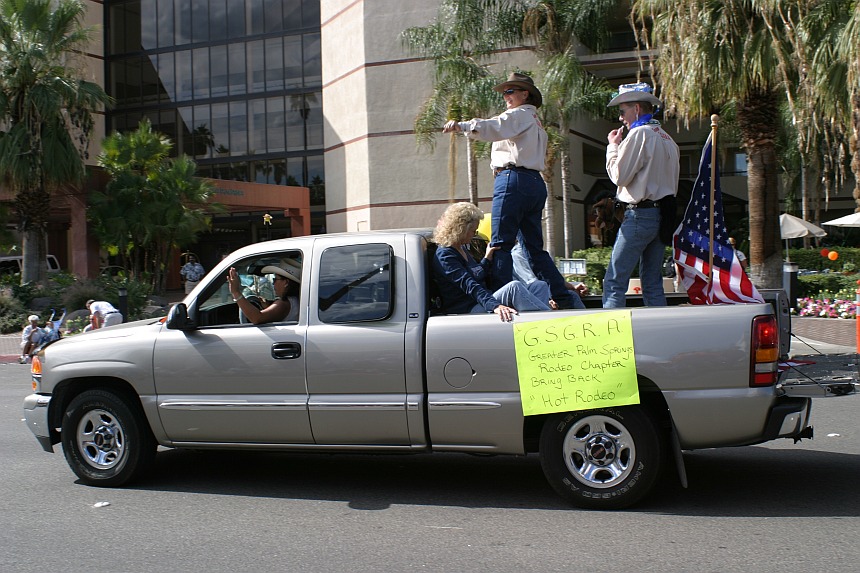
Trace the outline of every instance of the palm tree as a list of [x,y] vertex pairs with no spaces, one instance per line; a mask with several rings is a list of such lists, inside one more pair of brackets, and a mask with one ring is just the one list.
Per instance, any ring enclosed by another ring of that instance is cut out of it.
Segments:
[[[577,47],[581,42],[596,52],[601,52],[609,37],[607,24],[617,5],[616,0],[542,0],[526,8],[523,20],[523,34],[535,43],[533,47],[544,70],[543,90],[544,94],[543,117],[545,126],[558,125],[559,145],[548,145],[547,170],[543,173],[548,189],[552,190],[553,166],[557,155],[561,170],[564,246],[564,256],[569,258],[572,246],[572,226],[570,193],[571,183],[569,145],[569,127],[575,115],[585,112],[598,117],[604,110],[605,103],[609,98],[610,89],[605,80],[590,75],[582,67],[576,53]],[[548,253],[554,254],[553,204],[554,194],[550,191],[546,207],[548,225],[546,229]]]
[[847,64],[848,72],[847,79],[849,84],[851,107],[852,128],[851,147],[852,160],[851,164],[855,182],[854,199],[860,206],[860,4],[854,2],[854,8],[842,34],[837,49],[838,57]]
[[82,26],[86,10],[80,0],[0,0],[0,120],[3,130],[0,134],[0,173],[16,191],[15,204],[23,237],[23,254],[22,283],[45,280],[47,273],[45,265],[47,220],[51,212],[51,190],[67,185],[74,185],[83,180],[88,143],[94,126],[93,113],[109,102],[109,98],[98,84],[83,80],[75,62],[92,37],[94,29]]
[[[435,135],[447,120],[461,121],[475,117],[487,117],[499,104],[499,96],[490,88],[501,80],[490,73],[486,61],[498,47],[514,43],[519,23],[519,11],[511,8],[512,3],[505,0],[443,0],[437,18],[430,26],[409,28],[401,33],[402,41],[410,52],[429,59],[434,67],[434,91],[425,102],[416,118],[414,127],[419,147],[426,146],[433,150],[435,146]],[[476,149],[473,142],[467,138],[469,195],[472,202],[477,204]],[[453,201],[456,195],[456,174],[457,134],[451,133],[449,152],[449,200]]]
[[816,104],[827,117],[834,119],[828,126],[838,135],[840,128],[849,133],[848,144],[851,157],[851,169],[854,175],[855,187],[853,193],[856,205],[856,211],[860,211],[860,3],[843,0],[833,0],[825,5],[835,7],[836,12],[823,40],[819,45],[814,60],[817,72],[819,98]]
[[834,53],[827,48],[821,49],[822,44],[826,44],[834,28],[844,24],[846,9],[850,4],[844,0],[761,0],[761,14],[770,32],[786,94],[786,102],[790,117],[784,124],[788,133],[794,137],[793,151],[799,159],[803,219],[817,222],[819,218],[820,199],[822,187],[828,199],[834,178],[841,176],[841,153],[842,125],[832,122],[832,116],[821,111],[830,106],[828,101],[841,98],[847,91],[831,84],[824,89],[820,88],[821,80],[834,65]]
[[155,292],[163,292],[166,282],[166,266],[175,248],[192,244],[198,234],[210,227],[210,213],[221,211],[221,206],[208,202],[212,195],[211,185],[195,176],[196,164],[184,154],[173,160],[168,157],[173,144],[168,138],[152,130],[148,120],[143,120],[134,132],[113,134],[104,140],[99,161],[111,177],[104,192],[91,192],[89,214],[95,235],[111,253],[119,256],[132,277],[142,282],[148,281]]
[[778,106],[784,97],[783,82],[771,34],[762,15],[762,4],[748,0],[717,0],[705,3],[694,0],[633,0],[633,18],[643,30],[650,28],[644,35],[650,46],[658,47],[658,56],[653,63],[667,110],[678,114],[687,121],[708,115],[729,102],[735,102],[741,142],[748,154],[748,175],[750,250],[750,272],[754,282],[761,288],[779,288],[782,283],[782,254],[778,228],[779,200],[777,182],[777,161],[774,142],[779,130]]

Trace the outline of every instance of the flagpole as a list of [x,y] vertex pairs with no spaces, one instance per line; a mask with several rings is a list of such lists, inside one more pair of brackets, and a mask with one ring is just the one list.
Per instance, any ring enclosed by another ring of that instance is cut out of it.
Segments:
[[710,285],[713,279],[714,239],[714,210],[715,196],[716,174],[716,159],[717,125],[720,118],[716,113],[711,116],[711,152],[710,195],[709,218],[709,250],[708,267],[709,271],[707,280]]

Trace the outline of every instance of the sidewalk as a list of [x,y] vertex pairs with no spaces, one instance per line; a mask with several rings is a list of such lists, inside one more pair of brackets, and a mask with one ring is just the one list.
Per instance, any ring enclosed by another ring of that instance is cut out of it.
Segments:
[[801,317],[791,317],[792,336],[791,345],[789,354],[793,357],[803,355],[825,354],[829,355],[848,354],[856,354],[858,350],[856,329],[857,325],[856,320]]

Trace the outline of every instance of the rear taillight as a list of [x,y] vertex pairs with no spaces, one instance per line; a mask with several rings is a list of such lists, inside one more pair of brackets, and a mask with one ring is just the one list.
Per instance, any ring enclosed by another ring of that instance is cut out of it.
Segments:
[[778,376],[779,342],[779,331],[776,318],[772,315],[756,317],[753,321],[752,332],[752,361],[750,383],[751,387],[769,386],[776,383]]

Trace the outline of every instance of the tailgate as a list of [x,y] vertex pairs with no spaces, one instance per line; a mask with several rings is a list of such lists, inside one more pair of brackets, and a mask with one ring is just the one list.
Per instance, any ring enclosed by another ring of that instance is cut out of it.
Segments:
[[857,395],[860,391],[860,367],[857,355],[822,355],[799,357],[781,364],[787,366],[775,388],[778,395],[808,398],[835,397]]

